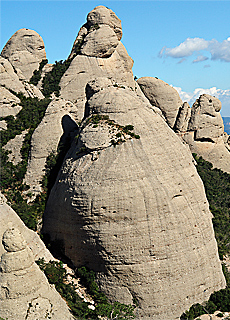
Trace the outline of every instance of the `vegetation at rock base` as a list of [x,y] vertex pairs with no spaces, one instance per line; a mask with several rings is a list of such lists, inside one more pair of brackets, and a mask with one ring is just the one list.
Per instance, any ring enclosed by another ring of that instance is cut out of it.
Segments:
[[106,317],[110,319],[124,320],[133,319],[135,318],[134,311],[135,307],[134,306],[122,304],[118,302],[112,303],[114,304],[109,303],[107,297],[101,292],[99,290],[98,286],[95,281],[95,273],[83,267],[77,269],[77,276],[81,278],[81,280],[86,287],[88,292],[95,302],[95,309],[93,310],[88,307],[90,303],[85,302],[75,291],[76,288],[73,282],[67,282],[67,273],[62,263],[63,262],[51,261],[48,263],[44,262],[44,259],[38,259],[37,263],[41,269],[47,277],[49,282],[54,285],[57,290],[67,302],[74,316],[75,316],[79,319],[99,319],[99,316]]
[[[30,148],[30,143],[32,135],[34,131],[42,119],[45,113],[47,107],[50,102],[50,99],[39,100],[38,98],[27,98],[20,93],[11,92],[21,99],[20,104],[22,108],[15,118],[13,116],[1,117],[0,119],[7,121],[7,129],[1,131],[0,151],[1,163],[1,179],[0,183],[1,189],[13,208],[29,228],[36,230],[37,222],[43,213],[45,204],[44,201],[44,193],[37,197],[33,203],[29,204],[23,196],[23,191],[27,191],[29,187],[22,183],[26,172]],[[29,132],[25,136],[21,150],[21,162],[16,165],[9,161],[8,158],[9,151],[3,149],[3,146],[6,145],[9,140],[13,139],[17,135],[21,134],[26,128]]]
[[[198,157],[195,153],[193,155],[197,163],[196,168],[204,184],[206,195],[210,205],[210,210],[214,216],[213,220],[213,224],[218,247],[218,249],[221,260],[223,260],[223,256],[230,253],[230,175],[219,169],[213,169],[213,165],[209,162],[205,161],[202,157]],[[226,288],[213,293],[210,297],[208,301],[202,304],[196,304],[190,307],[190,309],[183,314],[180,319],[183,320],[192,320],[201,315],[207,313],[211,314],[218,310],[224,312],[230,312],[230,274],[224,264],[222,266],[227,284]]]
[[34,70],[33,74],[29,82],[32,84],[34,84],[36,86],[38,83],[40,81],[43,67],[49,62],[47,61],[49,60],[45,59],[41,61],[39,67],[39,69],[38,70]]

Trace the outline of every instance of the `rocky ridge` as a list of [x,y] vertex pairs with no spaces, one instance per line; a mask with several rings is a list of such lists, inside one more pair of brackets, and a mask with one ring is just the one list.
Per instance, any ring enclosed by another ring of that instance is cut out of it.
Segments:
[[189,146],[192,153],[195,153],[212,163],[214,167],[221,169],[226,172],[230,173],[230,155],[229,151],[230,141],[229,137],[224,131],[223,119],[220,114],[221,106],[221,102],[216,98],[206,94],[201,95],[195,102],[191,109],[187,102],[182,102],[176,90],[161,80],[149,77],[143,77],[137,81],[145,95],[152,105],[160,109],[166,121]]

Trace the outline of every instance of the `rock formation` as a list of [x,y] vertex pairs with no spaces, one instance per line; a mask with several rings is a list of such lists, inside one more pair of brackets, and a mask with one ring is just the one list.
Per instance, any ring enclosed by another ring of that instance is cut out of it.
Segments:
[[230,173],[230,159],[229,146],[230,144],[228,135],[224,133],[223,121],[220,114],[221,106],[221,102],[216,98],[206,94],[201,95],[196,101],[191,108],[187,102],[183,103],[175,89],[159,79],[148,77],[143,77],[137,81],[143,92],[153,106],[159,108],[169,126],[175,130],[188,144],[192,153],[195,153],[212,163],[214,167],[221,169],[226,172]]
[[23,142],[26,134],[27,134],[28,130],[24,130],[21,135],[16,135],[14,139],[9,140],[7,144],[2,148],[11,152],[8,155],[8,160],[14,164],[15,165],[16,165],[22,160],[20,151],[22,147]]
[[23,320],[27,319],[32,320],[38,319],[41,320],[49,318],[50,319],[66,319],[73,320],[74,318],[70,313],[66,304],[61,298],[53,286],[49,285],[48,281],[43,273],[35,263],[32,252],[28,247],[21,233],[14,227],[6,230],[3,235],[2,239],[2,243],[5,250],[1,257],[0,266],[0,317],[11,319]]
[[[40,238],[37,233],[27,228],[14,210],[7,204],[7,200],[4,195],[0,191],[0,219],[1,223],[0,224],[0,239],[2,239],[3,233],[9,228],[15,227],[19,230],[26,242],[30,249],[32,250],[35,260],[38,260],[39,258],[43,258],[47,261],[54,259],[50,252],[46,248],[44,244]],[[0,256],[5,252],[4,247],[0,241]]]
[[40,62],[44,59],[46,59],[46,55],[45,50],[44,43],[40,35],[35,31],[23,28],[19,30],[12,36],[4,47],[1,53],[2,57],[10,61],[10,62],[17,72],[21,72],[25,80],[29,80],[32,75],[34,70],[38,69]]
[[[111,300],[117,300],[124,303],[132,303],[138,301],[138,314],[145,319],[170,320],[175,319],[194,303],[206,300],[212,291],[225,287],[225,281],[221,271],[209,208],[202,183],[193,164],[191,153],[160,116],[152,110],[151,105],[146,106],[131,88],[110,86],[109,79],[97,79],[87,84],[87,101],[85,114],[90,116],[81,125],[78,141],[72,145],[50,195],[44,218],[44,232],[50,234],[52,239],[61,239],[64,243],[65,253],[76,266],[86,265],[98,272],[98,281],[101,288]],[[101,90],[101,83],[107,84]]]
[[73,59],[70,66],[63,76],[60,83],[61,89],[61,96],[65,99],[70,100],[77,106],[80,120],[84,117],[84,106],[86,101],[85,88],[88,81],[92,80],[96,77],[110,77],[114,79],[114,83],[125,84],[135,89],[136,85],[134,80],[132,71],[133,61],[128,55],[126,50],[120,41],[122,33],[121,23],[113,11],[103,6],[98,6],[89,13],[87,17],[87,23],[81,28],[73,46],[69,59]]
[[31,146],[30,157],[28,163],[27,171],[25,177],[24,182],[30,186],[30,190],[36,195],[41,192],[41,181],[45,173],[44,171],[47,158],[52,151],[55,155],[57,153],[58,145],[61,143],[65,144],[68,138],[70,138],[74,131],[76,136],[77,125],[73,119],[77,120],[77,114],[76,109],[70,101],[66,101],[62,99],[57,98],[52,101],[49,105],[47,109],[43,119],[34,132],[31,141]]
[[224,134],[224,127],[222,118],[219,111],[221,110],[221,102],[216,98],[206,94],[202,94],[196,101],[193,105],[191,111],[191,117],[189,122],[188,129],[186,133],[182,135],[184,140],[188,143],[192,152],[196,153],[201,156],[206,160],[212,163],[214,167],[221,169],[226,172],[230,173],[230,163],[229,140],[227,134]]

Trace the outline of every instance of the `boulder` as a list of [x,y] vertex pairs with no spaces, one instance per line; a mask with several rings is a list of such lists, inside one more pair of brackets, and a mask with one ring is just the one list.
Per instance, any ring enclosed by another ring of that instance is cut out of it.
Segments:
[[183,103],[179,96],[178,92],[172,87],[163,81],[159,79],[151,77],[143,77],[136,80],[145,95],[149,100],[151,104],[161,110],[168,124],[172,128],[174,128],[179,110],[182,107]]
[[6,59],[9,60],[12,65],[16,71],[19,69],[23,76],[25,80],[29,80],[33,74],[33,71],[39,68],[40,62],[44,59],[46,59],[46,55],[44,43],[40,35],[35,31],[23,28],[14,33],[14,34],[8,41],[1,52],[1,56]]
[[119,42],[115,33],[110,27],[106,25],[102,25],[88,34],[85,38],[81,50],[81,54],[88,56],[104,58],[106,58],[112,55],[112,54],[115,50]]
[[133,91],[128,87],[110,86],[108,78],[104,80],[105,86],[101,89],[102,79],[97,83],[97,79],[88,83],[87,91],[86,117],[80,128],[79,137],[68,152],[50,195],[44,217],[43,232],[49,234],[54,239],[63,241],[66,254],[76,266],[86,265],[97,272],[97,280],[100,287],[108,296],[110,300],[129,304],[135,301],[138,305],[138,315],[144,319],[159,320],[171,320],[176,319],[193,304],[207,300],[211,293],[225,287],[225,280],[223,276],[212,225],[212,217],[206,197],[203,185],[198,175],[190,152],[180,139],[168,126],[162,118]]
[[23,320],[28,319],[33,320],[37,319],[41,320],[49,318],[50,319],[65,319],[74,320],[66,304],[59,295],[53,286],[49,285],[48,281],[43,273],[35,263],[32,252],[28,247],[20,231],[14,227],[8,229],[3,233],[2,242],[5,252],[2,254],[0,264],[0,317],[11,319]]

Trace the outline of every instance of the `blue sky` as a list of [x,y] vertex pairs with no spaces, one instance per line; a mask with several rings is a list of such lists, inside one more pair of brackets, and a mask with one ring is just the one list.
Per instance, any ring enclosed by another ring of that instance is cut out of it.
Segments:
[[87,14],[97,5],[104,5],[112,9],[122,21],[123,34],[122,41],[134,62],[133,72],[137,77],[148,76],[155,76],[176,87],[184,101],[188,101],[192,105],[198,95],[204,92],[214,95],[222,101],[222,116],[230,116],[230,1],[51,1],[9,1],[1,1],[1,49],[14,32],[21,28],[28,28],[36,31],[43,37],[49,62],[52,63],[56,60],[64,60],[68,57],[73,43],[80,27],[85,23]]

